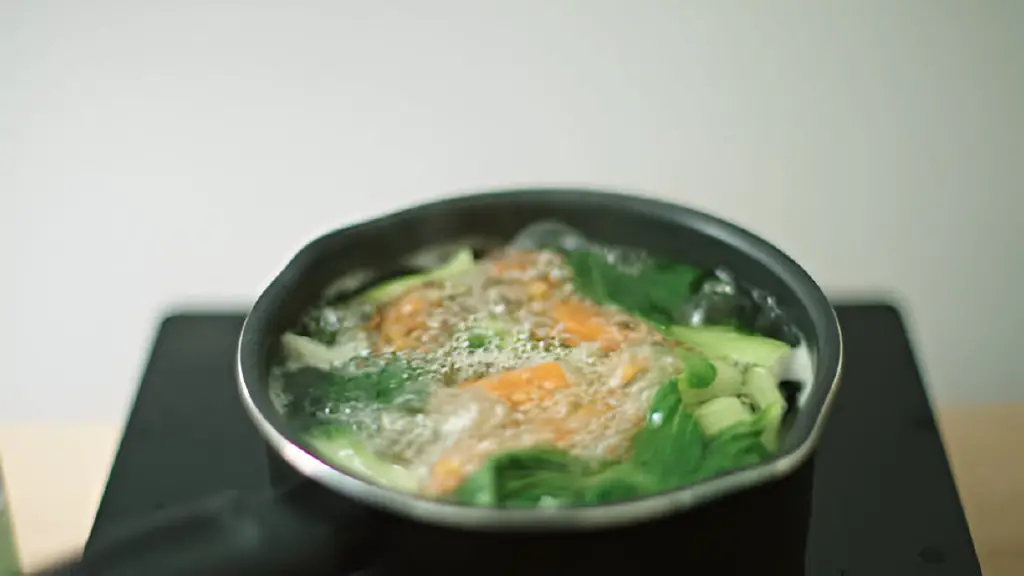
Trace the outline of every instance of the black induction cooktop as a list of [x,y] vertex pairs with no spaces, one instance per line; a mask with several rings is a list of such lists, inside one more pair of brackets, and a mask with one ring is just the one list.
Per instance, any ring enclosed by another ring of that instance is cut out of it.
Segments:
[[[900,314],[894,307],[880,303],[837,305],[845,346],[844,378],[817,454],[804,471],[813,489],[806,510],[798,508],[797,515],[810,515],[809,536],[799,539],[806,575],[849,576],[979,575],[980,571],[967,524]],[[268,451],[239,404],[235,376],[235,344],[244,317],[241,312],[183,312],[168,316],[162,323],[86,547],[86,556],[123,533],[124,527],[160,511],[231,496],[264,494],[296,478]],[[280,531],[299,535],[287,547],[321,554],[327,566],[341,554],[372,564],[375,557],[400,556],[410,540],[396,537],[392,525],[381,523],[379,514],[335,497],[317,486],[301,489],[293,499],[302,502],[288,517],[274,522]],[[700,571],[686,570],[687,540],[666,533],[665,564],[677,573],[716,573],[707,567]],[[744,520],[769,532],[785,531],[769,518]],[[138,561],[130,573],[165,573]],[[280,552],[266,545],[267,560],[256,562],[266,568]],[[758,553],[737,539],[735,555]],[[444,566],[421,566],[417,573],[442,573]],[[516,551],[510,548],[509,555],[494,562],[509,563]],[[781,496],[760,496],[786,506]],[[307,564],[301,573],[315,573],[315,564]],[[239,543],[255,537],[238,534]]]

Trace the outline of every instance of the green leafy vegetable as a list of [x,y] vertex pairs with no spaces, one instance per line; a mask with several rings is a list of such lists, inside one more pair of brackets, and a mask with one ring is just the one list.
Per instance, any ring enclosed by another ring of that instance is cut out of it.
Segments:
[[353,473],[383,486],[403,491],[414,492],[417,487],[417,481],[414,474],[402,467],[384,460],[374,454],[345,426],[331,423],[322,423],[309,429],[306,434],[306,439],[320,457],[332,465]]
[[326,345],[313,338],[286,332],[281,338],[282,349],[286,357],[294,361],[326,370],[337,364],[346,362],[359,353],[361,348],[357,345],[341,346],[332,346]]
[[744,373],[741,367],[724,360],[706,360],[714,367],[714,379],[710,385],[702,388],[692,386],[685,377],[679,380],[679,392],[685,406],[695,406],[712,399],[724,396],[733,396],[741,394],[744,384]]
[[559,504],[570,504],[576,500],[576,492],[592,470],[583,460],[576,458],[561,450],[550,448],[534,448],[503,453],[489,459],[484,465],[461,484],[455,496],[465,503],[483,506],[524,507],[536,507],[547,501]]
[[574,284],[577,291],[600,304],[614,304],[629,312],[662,326],[674,324],[676,311],[694,294],[695,285],[702,274],[700,269],[690,266],[665,262],[652,258],[648,258],[639,263],[636,270],[627,270],[610,261],[606,255],[598,251],[588,250],[566,251],[564,255],[573,272]]
[[703,436],[694,417],[685,410],[677,382],[674,378],[662,386],[656,393],[648,414],[646,426],[637,433],[632,442],[633,454],[630,463],[650,475],[659,489],[666,489],[690,481],[700,464],[703,454]]
[[363,324],[369,319],[370,309],[366,306],[353,305],[354,303],[345,304],[331,303],[325,301],[307,311],[300,320],[295,333],[308,337],[317,342],[329,347],[346,346],[351,343],[354,327]]
[[479,349],[488,345],[492,341],[493,336],[485,331],[478,330],[472,331],[467,335],[467,346],[472,349]]
[[704,460],[701,465],[699,476],[703,479],[758,463],[769,457],[771,453],[760,440],[762,431],[754,422],[738,423],[734,428],[723,430],[709,440],[706,447]]
[[757,416],[764,431],[761,437],[762,442],[770,451],[778,448],[780,426],[786,409],[786,401],[780,390],[778,380],[767,369],[755,366],[748,369],[745,378],[744,395],[749,398],[760,411]]
[[472,349],[478,349],[490,346],[501,346],[509,342],[513,336],[511,329],[508,325],[496,319],[486,317],[464,334],[466,346]]
[[397,405],[414,410],[421,409],[426,400],[428,389],[423,383],[424,371],[408,361],[396,356],[354,358],[344,365],[333,370],[327,370],[306,366],[284,373],[283,389],[290,397],[288,404],[288,414],[297,417],[335,414],[347,404],[364,404]]
[[[731,328],[722,326],[702,327],[673,326],[666,329],[669,335],[715,358],[711,361],[716,367],[718,377],[709,389],[696,389],[691,386],[680,386],[680,392],[687,404],[706,403],[697,411],[706,433],[712,433],[730,424],[729,419],[742,420],[751,417],[760,430],[760,441],[767,450],[774,451],[778,447],[781,424],[786,408],[785,400],[779,388],[778,378],[774,374],[793,350],[786,343],[762,336],[743,333]],[[743,397],[753,403],[755,411],[751,412],[738,398]]]
[[624,500],[666,491],[760,462],[772,454],[763,441],[768,421],[754,416],[737,397],[724,397],[705,403],[693,415],[686,410],[680,391],[687,388],[674,378],[658,389],[648,413],[646,426],[637,433],[632,442],[632,455],[628,460],[617,463],[587,461],[555,448],[533,448],[502,453],[493,456],[458,487],[451,497],[462,503],[492,507],[551,507],[574,506]]
[[376,303],[386,302],[398,296],[413,287],[429,281],[444,279],[472,269],[475,263],[472,251],[468,248],[460,251],[446,263],[439,267],[423,273],[405,276],[377,285],[362,295],[362,299],[369,302]]
[[316,308],[305,314],[300,323],[300,329],[313,340],[319,343],[329,346],[334,344],[339,334],[341,327],[338,317],[334,310],[328,307]]
[[582,489],[576,499],[576,503],[582,505],[588,505],[627,500],[658,492],[662,490],[661,486],[654,477],[641,468],[629,462],[625,462],[610,466],[593,475],[582,485]]
[[477,506],[518,508],[557,507],[596,503],[633,498],[657,488],[649,484],[650,478],[631,465],[588,461],[574,456],[563,450],[546,447],[536,447],[502,453],[492,457],[458,487],[452,496],[456,501]]
[[742,333],[732,328],[723,326],[703,327],[677,326],[667,328],[668,335],[690,345],[711,357],[728,359],[747,364],[753,364],[771,368],[776,367],[792,350],[789,345],[783,342],[762,336]]
[[692,416],[683,409],[676,380],[671,380],[660,388],[648,413],[647,424],[633,440],[633,456],[627,461],[616,463],[589,461],[576,457],[563,450],[551,448],[533,448],[502,453],[493,456],[463,482],[452,496],[457,500],[467,504],[496,507],[528,507],[581,505],[628,499],[665,490],[697,479],[701,466],[704,439]]
[[751,410],[738,398],[734,396],[725,396],[710,400],[698,408],[694,413],[695,418],[706,435],[713,436],[724,430],[728,429],[732,426],[740,423],[747,422],[753,418]]
[[683,382],[687,388],[695,390],[700,390],[709,388],[716,380],[718,373],[716,366],[708,358],[701,354],[681,349],[675,351],[676,355],[682,359],[684,364],[684,370],[682,376]]

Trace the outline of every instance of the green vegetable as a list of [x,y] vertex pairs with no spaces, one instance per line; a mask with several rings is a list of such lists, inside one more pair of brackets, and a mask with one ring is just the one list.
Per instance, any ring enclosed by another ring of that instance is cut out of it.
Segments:
[[629,312],[662,326],[669,325],[675,321],[675,313],[693,294],[702,272],[695,267],[665,262],[652,258],[647,259],[639,264],[637,270],[628,271],[610,261],[606,255],[592,250],[566,251],[564,255],[573,272],[574,286],[578,292],[600,304],[614,304]]
[[648,413],[646,425],[632,440],[632,456],[626,461],[615,463],[585,460],[555,448],[534,448],[501,453],[490,458],[461,484],[452,495],[455,500],[467,504],[492,507],[565,507],[624,500],[670,490],[736,469],[755,464],[769,457],[771,453],[763,441],[768,420],[755,415],[736,397],[721,397],[705,403],[692,414],[687,411],[680,391],[688,388],[676,378],[659,387]]
[[752,401],[759,411],[757,417],[764,431],[761,437],[763,443],[770,450],[774,451],[778,448],[780,426],[786,409],[786,401],[780,390],[778,381],[773,374],[766,369],[754,366],[748,369],[745,378],[744,394]]
[[466,345],[472,349],[478,349],[490,346],[501,346],[511,340],[513,336],[511,329],[508,325],[498,320],[491,318],[486,318],[468,331],[465,335]]
[[702,479],[714,476],[758,463],[769,457],[771,453],[765,447],[761,440],[762,430],[753,422],[741,422],[726,430],[721,431],[713,438],[708,441],[705,451],[705,456],[698,476]]
[[328,306],[313,308],[305,314],[299,324],[299,330],[318,343],[330,346],[334,344],[341,329],[341,323],[336,310]]
[[684,365],[682,376],[683,383],[688,389],[697,390],[701,390],[708,389],[716,381],[718,373],[717,366],[704,355],[686,350],[675,350],[676,355],[683,361]]
[[753,417],[751,410],[738,398],[734,396],[726,396],[710,400],[695,410],[694,417],[706,435],[714,436],[732,426],[750,421]]
[[398,296],[413,287],[429,281],[445,279],[469,270],[474,266],[475,262],[472,251],[468,248],[460,251],[446,263],[439,267],[423,273],[405,276],[381,283],[364,293],[361,298],[368,302],[379,303],[388,301]]
[[631,464],[649,474],[659,489],[667,489],[691,481],[702,460],[704,439],[695,417],[685,410],[677,381],[673,379],[662,386],[655,395],[648,413],[646,426],[637,433],[632,442],[633,453]]
[[[680,393],[688,406],[707,402],[696,411],[706,433],[712,434],[730,424],[730,419],[741,420],[753,418],[761,431],[760,438],[765,448],[773,452],[778,447],[781,422],[786,410],[786,404],[774,372],[792,350],[786,343],[762,336],[741,333],[726,327],[699,327],[673,326],[667,329],[668,334],[717,359],[711,360],[716,369],[716,377],[711,387],[703,388],[686,385],[680,385]],[[752,413],[737,397],[746,397],[753,403],[756,412]],[[683,355],[685,364],[692,355]]]
[[668,335],[690,345],[711,357],[730,359],[745,364],[753,364],[774,369],[791,351],[790,346],[783,342],[762,336],[742,333],[732,328],[719,326],[709,327],[691,327],[678,325],[667,328]]
[[728,361],[717,359],[705,360],[710,363],[714,369],[714,379],[710,386],[701,388],[691,386],[685,377],[685,370],[684,377],[679,382],[679,392],[685,405],[694,406],[715,398],[725,396],[734,396],[742,393],[744,382],[744,373],[741,368]]
[[785,400],[780,390],[778,381],[774,375],[765,368],[758,366],[752,366],[746,371],[744,379],[744,394],[760,409],[764,409],[770,406],[785,405]]
[[331,371],[307,366],[284,373],[283,391],[290,396],[287,408],[290,415],[296,417],[336,414],[345,404],[376,404],[385,405],[398,404],[403,407],[414,410],[422,409],[429,389],[424,381],[424,373],[420,368],[397,356],[355,358]]
[[306,435],[306,439],[320,457],[330,464],[380,485],[397,490],[414,492],[418,486],[414,474],[402,467],[388,462],[375,455],[344,425],[323,423],[310,429]]
[[591,466],[561,450],[550,448],[533,448],[503,453],[489,459],[484,465],[461,484],[455,494],[456,498],[465,503],[481,506],[524,507],[538,507],[546,501],[562,505],[574,503],[580,486],[591,472]]
[[493,336],[484,331],[472,331],[467,336],[467,345],[469,348],[476,349],[482,348],[488,345],[492,341]]
[[629,460],[618,463],[585,460],[555,448],[533,448],[502,453],[491,457],[459,486],[453,495],[456,500],[466,504],[495,507],[533,507],[582,505],[627,499],[658,492],[699,479],[704,439],[692,416],[683,409],[677,382],[673,379],[659,389],[648,414],[647,425],[633,439],[633,455]]
[[477,506],[518,508],[559,507],[598,503],[635,497],[656,489],[645,474],[629,465],[592,462],[576,457],[563,450],[546,447],[537,447],[501,453],[492,457],[479,469],[462,482],[451,496],[458,502]]
[[327,370],[336,364],[346,362],[355,356],[360,352],[360,347],[355,345],[341,346],[328,346],[312,338],[291,333],[285,333],[281,338],[282,349],[288,359],[304,364]]

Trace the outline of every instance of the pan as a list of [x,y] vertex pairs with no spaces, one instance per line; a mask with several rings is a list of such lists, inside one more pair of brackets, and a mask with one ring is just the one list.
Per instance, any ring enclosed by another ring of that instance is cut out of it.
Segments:
[[[461,195],[413,207],[326,233],[303,246],[267,286],[250,310],[240,335],[237,358],[238,385],[242,403],[260,434],[280,457],[301,474],[341,496],[404,519],[442,527],[476,531],[581,531],[635,524],[679,514],[791,474],[812,457],[839,382],[842,362],[842,340],[835,313],[819,286],[796,262],[770,243],[732,223],[694,209],[638,195],[583,189],[520,189]],[[306,310],[345,282],[366,283],[426,265],[432,249],[440,254],[454,246],[471,246],[478,254],[505,244],[536,223],[556,223],[599,243],[640,249],[708,270],[729,271],[748,298],[781,312],[784,322],[762,329],[797,333],[807,357],[807,377],[791,400],[774,453],[762,461],[657,494],[622,501],[580,506],[519,508],[468,505],[387,488],[333,466],[319,457],[296,424],[282,416],[272,399],[271,369],[280,352],[280,337],[296,325]]]

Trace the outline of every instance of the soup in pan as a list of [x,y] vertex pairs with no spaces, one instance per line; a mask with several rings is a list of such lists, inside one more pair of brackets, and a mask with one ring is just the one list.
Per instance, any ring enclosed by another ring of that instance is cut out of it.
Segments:
[[628,248],[598,245],[559,223],[541,223],[527,228],[506,246],[477,258],[466,248],[436,268],[378,283],[341,301],[326,298],[281,338],[281,362],[272,369],[271,388],[277,408],[303,430],[308,444],[321,459],[346,472],[389,488],[472,505],[502,507],[552,507],[597,504],[655,494],[762,461],[776,450],[787,403],[779,382],[806,380],[810,362],[799,337],[768,295],[738,283],[724,270],[707,271]]

